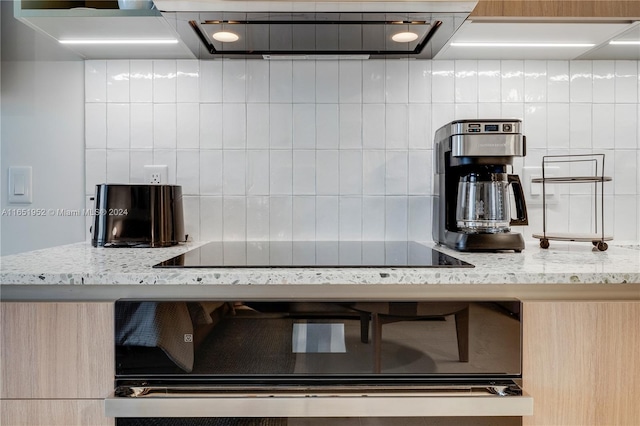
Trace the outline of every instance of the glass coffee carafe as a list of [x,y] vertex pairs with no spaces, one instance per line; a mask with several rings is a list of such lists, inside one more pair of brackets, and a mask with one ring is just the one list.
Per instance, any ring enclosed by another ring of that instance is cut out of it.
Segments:
[[[459,230],[464,233],[497,233],[510,232],[510,226],[528,224],[526,207],[521,183],[518,175],[487,171],[474,171],[460,177],[458,185],[458,190],[456,214],[456,223]],[[517,212],[517,219],[512,219],[510,209],[509,186],[513,187],[514,200]]]

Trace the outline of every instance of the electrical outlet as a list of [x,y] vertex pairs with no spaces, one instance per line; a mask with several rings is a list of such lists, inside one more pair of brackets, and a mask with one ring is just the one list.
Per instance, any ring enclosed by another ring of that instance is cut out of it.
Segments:
[[154,184],[168,184],[168,165],[144,165],[144,179],[145,183]]

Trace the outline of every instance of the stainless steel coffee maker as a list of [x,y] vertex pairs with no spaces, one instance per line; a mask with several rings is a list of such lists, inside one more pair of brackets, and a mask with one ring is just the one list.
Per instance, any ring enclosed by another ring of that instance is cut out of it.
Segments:
[[[512,250],[520,253],[524,248],[524,241],[520,233],[511,232],[511,226],[528,224],[526,205],[519,176],[507,172],[508,167],[513,165],[513,157],[524,156],[526,152],[526,138],[521,133],[521,121],[516,119],[506,120],[457,120],[447,124],[436,131],[434,140],[436,169],[434,186],[435,190],[433,221],[433,240],[459,251],[491,251]],[[510,188],[512,188],[516,217],[512,218]]]

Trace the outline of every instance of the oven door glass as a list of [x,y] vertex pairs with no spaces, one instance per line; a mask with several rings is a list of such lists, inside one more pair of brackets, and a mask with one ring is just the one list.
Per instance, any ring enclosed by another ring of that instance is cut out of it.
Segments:
[[514,383],[521,375],[521,336],[520,303],[516,301],[343,301],[339,302],[247,301],[122,301],[116,302],[116,390],[106,402],[107,415],[115,417],[175,416],[186,415],[225,417],[246,416],[247,409],[263,417],[315,416],[324,417],[327,412],[340,416],[443,415],[454,407],[459,416],[466,411],[463,407],[490,415],[521,415],[530,413],[532,402]]

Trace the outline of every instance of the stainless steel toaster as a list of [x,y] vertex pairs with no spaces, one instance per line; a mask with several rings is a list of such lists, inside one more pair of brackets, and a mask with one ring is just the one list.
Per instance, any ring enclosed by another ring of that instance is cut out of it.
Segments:
[[101,246],[124,247],[164,247],[174,245],[185,241],[182,190],[180,185],[117,184],[96,184],[94,220],[92,228],[92,245],[96,247]]

